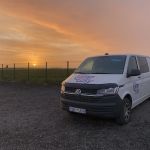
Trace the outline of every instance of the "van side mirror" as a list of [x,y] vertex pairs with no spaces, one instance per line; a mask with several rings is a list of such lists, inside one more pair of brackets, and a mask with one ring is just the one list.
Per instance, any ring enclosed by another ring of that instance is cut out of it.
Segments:
[[131,70],[131,71],[127,73],[127,77],[137,76],[141,74],[140,70],[138,69],[135,69]]

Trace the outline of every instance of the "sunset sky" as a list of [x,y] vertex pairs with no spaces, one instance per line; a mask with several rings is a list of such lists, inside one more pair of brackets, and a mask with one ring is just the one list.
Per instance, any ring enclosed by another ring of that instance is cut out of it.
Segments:
[[108,52],[112,54],[117,53],[132,53],[150,55],[150,0],[0,0],[0,63],[8,64],[15,63],[25,63],[29,61],[30,63],[39,65],[47,61],[55,66],[63,66],[68,59],[74,66],[86,57],[96,55],[100,55]]

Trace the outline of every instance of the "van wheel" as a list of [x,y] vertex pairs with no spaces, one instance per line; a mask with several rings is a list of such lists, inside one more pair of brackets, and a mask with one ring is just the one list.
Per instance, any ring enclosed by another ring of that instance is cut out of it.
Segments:
[[126,99],[125,97],[124,102],[122,109],[120,113],[120,115],[116,120],[117,123],[121,125],[127,124],[130,120],[131,114],[131,109],[132,105],[130,100],[127,98]]

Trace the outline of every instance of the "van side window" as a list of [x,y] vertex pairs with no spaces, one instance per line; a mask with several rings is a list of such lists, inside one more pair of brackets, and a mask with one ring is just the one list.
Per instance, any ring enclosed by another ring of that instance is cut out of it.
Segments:
[[131,58],[130,56],[128,67],[128,71],[126,72],[130,73],[132,70],[137,70],[138,68],[136,57],[132,56]]
[[147,60],[145,57],[138,57],[138,61],[141,73],[144,73],[149,72],[149,68]]

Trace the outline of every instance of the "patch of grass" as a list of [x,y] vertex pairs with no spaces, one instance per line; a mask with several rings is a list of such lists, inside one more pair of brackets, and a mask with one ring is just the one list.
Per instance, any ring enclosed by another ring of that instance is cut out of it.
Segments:
[[59,84],[66,78],[71,74],[73,73],[74,69],[69,69],[68,73],[66,69],[57,68],[47,70],[47,76],[46,74],[46,70],[44,69],[38,68],[40,69],[30,69],[29,72],[29,81],[28,78],[28,71],[27,69],[19,68],[14,71],[13,69],[9,68],[2,70],[4,71],[0,70],[0,80],[3,81],[11,81],[27,83],[38,84],[43,84],[47,83],[48,84]]

